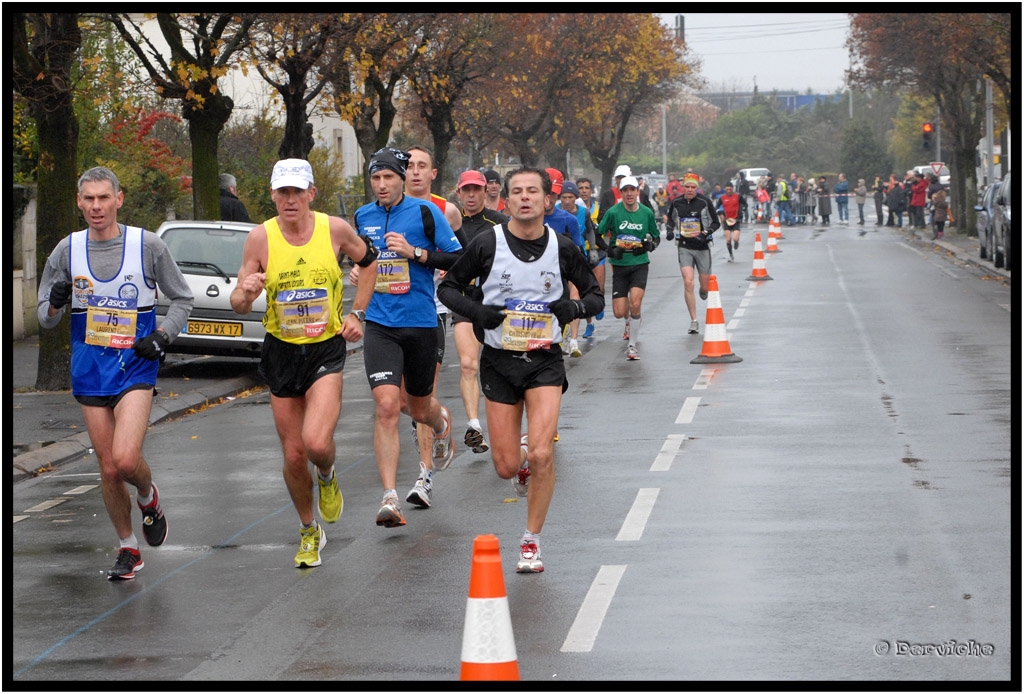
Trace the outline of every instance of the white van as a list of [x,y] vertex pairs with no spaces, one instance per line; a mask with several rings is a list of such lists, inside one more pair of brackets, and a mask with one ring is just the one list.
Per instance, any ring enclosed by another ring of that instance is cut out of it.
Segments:
[[[940,184],[948,188],[950,183],[950,170],[944,163],[938,175]],[[929,165],[921,165],[919,166],[915,166],[913,170],[920,175],[924,176],[927,180],[934,172],[933,168]]]
[[770,170],[766,168],[746,168],[740,170],[739,173],[742,173],[750,185],[752,190],[756,187],[757,181],[759,177],[770,175]]

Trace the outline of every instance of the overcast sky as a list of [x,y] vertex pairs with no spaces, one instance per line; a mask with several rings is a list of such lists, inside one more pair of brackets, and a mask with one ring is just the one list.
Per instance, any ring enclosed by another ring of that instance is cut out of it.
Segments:
[[[844,71],[848,68],[849,58],[845,45],[849,23],[848,15],[843,13],[813,14],[787,13],[684,13],[684,37],[691,51],[703,60],[701,71],[709,91],[751,91],[755,84],[761,92],[775,90],[805,92],[809,87],[815,93],[832,93],[845,88]],[[669,26],[675,27],[677,14],[661,14],[660,18]]]

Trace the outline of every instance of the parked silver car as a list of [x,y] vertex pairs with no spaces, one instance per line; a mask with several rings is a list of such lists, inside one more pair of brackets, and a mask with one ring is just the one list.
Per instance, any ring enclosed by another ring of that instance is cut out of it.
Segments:
[[1011,270],[1016,261],[1013,252],[1016,241],[1016,230],[1012,223],[1011,209],[1012,205],[1012,175],[1009,171],[1003,179],[999,192],[996,196],[993,210],[994,246],[993,262],[995,266]]
[[[244,243],[255,224],[238,222],[177,220],[163,223],[156,232],[167,245],[192,290],[195,302],[186,326],[167,349],[173,353],[225,356],[259,357],[265,334],[262,319],[266,310],[265,294],[254,302],[251,312],[245,315],[237,314],[230,305],[230,294],[237,284],[237,274],[241,264]],[[157,315],[165,315],[170,302],[158,296]]]
[[981,259],[994,258],[994,248],[993,219],[995,200],[1001,185],[1000,180],[996,180],[988,186],[982,196],[979,204],[973,207],[977,214],[976,226],[979,242],[979,255]]

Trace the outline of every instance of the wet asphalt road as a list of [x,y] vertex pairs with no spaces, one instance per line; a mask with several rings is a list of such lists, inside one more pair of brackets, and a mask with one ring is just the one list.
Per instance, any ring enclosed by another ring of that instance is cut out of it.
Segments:
[[[570,368],[556,447],[558,487],[542,538],[544,574],[514,574],[515,549],[526,510],[488,460],[461,448],[450,470],[436,474],[434,508],[406,510],[408,526],[388,531],[373,524],[381,493],[372,451],[372,402],[358,353],[346,368],[344,408],[336,436],[345,509],[340,522],[329,526],[321,568],[293,569],[298,526],[280,475],[280,451],[265,390],[154,426],[145,445],[171,523],[168,543],[142,552],[147,565],[135,581],[115,584],[103,578],[115,555],[92,460],[86,458],[14,486],[13,510],[29,517],[14,524],[11,543],[13,678],[22,683],[123,680],[274,681],[284,689],[300,681],[452,681],[458,678],[473,537],[490,532],[498,536],[521,676],[538,682],[771,681],[1008,681],[1011,671],[1011,526],[1011,464],[1009,287],[891,231],[795,228],[766,261],[772,281],[750,282],[753,231],[746,230],[734,264],[715,248],[714,267],[731,348],[742,363],[692,364],[704,345],[705,303],[698,303],[702,335],[689,336],[674,249],[666,243],[653,256],[637,362],[626,362],[620,324],[608,315]],[[464,431],[451,341],[438,392]],[[400,494],[413,484],[417,467],[404,428]],[[58,499],[49,509],[20,513]]]

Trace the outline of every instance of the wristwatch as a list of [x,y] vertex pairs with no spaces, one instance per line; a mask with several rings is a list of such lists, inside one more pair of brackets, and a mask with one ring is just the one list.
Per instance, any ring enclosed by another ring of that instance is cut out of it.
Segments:
[[365,310],[359,309],[355,309],[350,312],[355,315],[360,322],[365,322],[365,317],[366,313]]
[[420,247],[415,247],[414,250],[414,257],[416,261],[420,261],[421,260],[424,249]]

